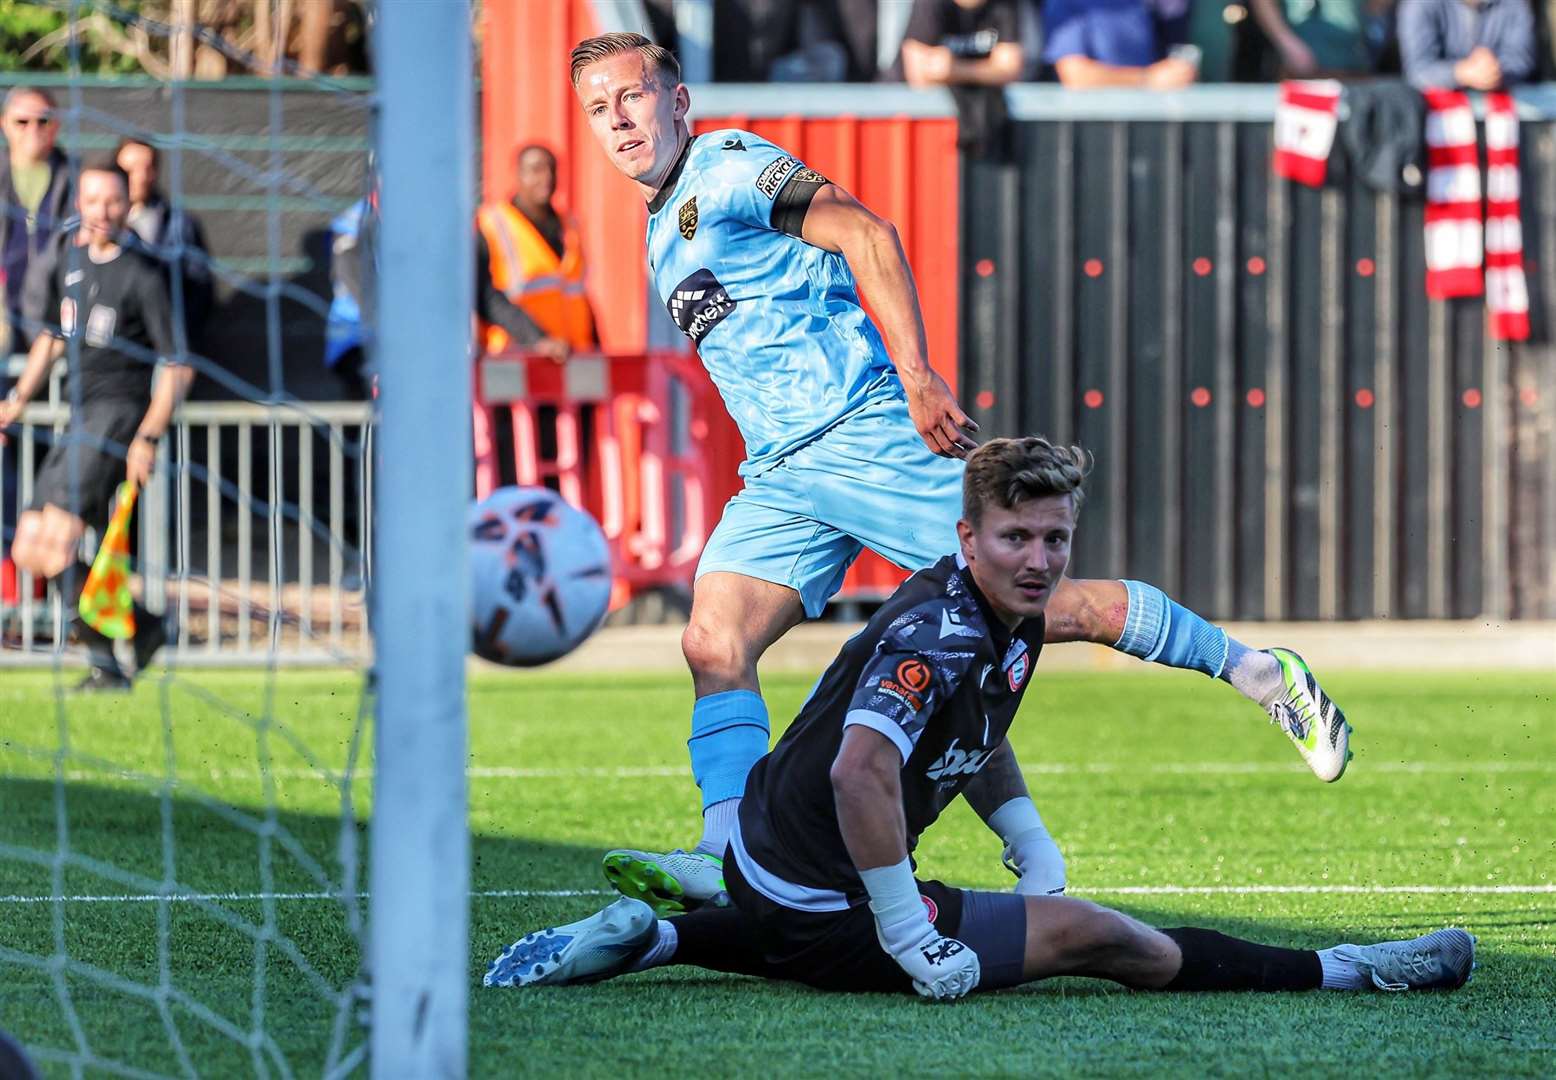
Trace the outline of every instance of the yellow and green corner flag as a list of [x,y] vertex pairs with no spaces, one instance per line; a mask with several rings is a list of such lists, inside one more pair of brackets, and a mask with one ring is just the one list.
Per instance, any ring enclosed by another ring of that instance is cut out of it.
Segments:
[[126,482],[118,486],[116,506],[80,594],[79,611],[85,623],[110,639],[128,639],[135,634],[135,622],[130,584],[129,525],[138,490],[134,484]]

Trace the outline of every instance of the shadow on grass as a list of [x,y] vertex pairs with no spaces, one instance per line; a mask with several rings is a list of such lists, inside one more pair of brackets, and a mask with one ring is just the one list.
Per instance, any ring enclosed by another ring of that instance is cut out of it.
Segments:
[[[1168,1071],[1195,1072],[1207,1047],[1234,1046],[1298,1067],[1314,1024],[1339,1026],[1326,1054],[1389,1052],[1382,1071],[1426,1071],[1449,1050],[1466,1064],[1515,1076],[1556,1040],[1547,1003],[1556,998],[1556,961],[1529,949],[1540,937],[1533,913],[1499,898],[1481,914],[1493,924],[1476,984],[1454,995],[1146,995],[1093,981],[1065,979],[986,996],[954,1009],[930,1009],[909,996],[826,994],[791,985],[674,967],[595,986],[542,991],[484,991],[478,985],[487,962],[518,935],[585,915],[609,901],[593,847],[478,834],[472,841],[475,887],[469,953],[472,1074],[637,1074],[654,1061],[701,1055],[722,1073],[762,1068],[777,1072],[872,1071],[1029,1072],[1034,1034],[1085,1057],[1052,1059],[1091,1073],[1128,1073],[1152,1060]],[[360,926],[367,904],[339,900],[343,850],[361,866],[356,881],[365,885],[366,828],[322,813],[261,812],[109,785],[68,783],[62,835],[52,781],[0,780],[0,1026],[15,1033],[47,1067],[113,1062],[157,1074],[319,1074],[330,1059],[347,1059],[363,1045]],[[1364,898],[1305,914],[1300,901],[1282,901],[1293,914],[1229,915],[1196,896],[1169,903],[1155,897],[1119,908],[1154,925],[1199,925],[1274,944],[1308,948],[1373,937],[1367,931],[1435,918],[1443,906]],[[165,877],[201,899],[150,901]],[[69,855],[59,872],[64,902],[50,900],[61,834]],[[894,1032],[891,1053],[861,1032]],[[1519,949],[1504,949],[1490,935],[1519,937]],[[165,827],[174,841],[166,863]]]
[[[13,1032],[42,1066],[117,1064],[157,1074],[185,1074],[185,1060],[203,1075],[317,1075],[363,1048],[362,942],[367,912],[367,823],[342,824],[339,817],[232,805],[188,790],[166,797],[137,787],[65,783],[62,820],[52,780],[0,779],[0,1026]],[[484,889],[521,881],[525,890],[578,889],[579,869],[598,862],[596,851],[523,839],[474,836],[471,856]],[[472,986],[479,982],[486,945],[472,939]],[[159,900],[164,879],[179,898]]]

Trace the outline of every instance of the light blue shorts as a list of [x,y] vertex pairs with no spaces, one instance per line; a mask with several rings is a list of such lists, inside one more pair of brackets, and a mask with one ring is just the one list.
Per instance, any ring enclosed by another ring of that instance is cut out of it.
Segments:
[[873,403],[783,459],[776,467],[747,479],[742,490],[730,500],[701,557],[696,575],[725,570],[795,588],[800,595],[807,617],[816,617],[840,586],[850,565],[866,547],[908,571],[921,569],[958,549],[955,524],[960,516],[964,461],[934,455],[919,437],[901,398]]

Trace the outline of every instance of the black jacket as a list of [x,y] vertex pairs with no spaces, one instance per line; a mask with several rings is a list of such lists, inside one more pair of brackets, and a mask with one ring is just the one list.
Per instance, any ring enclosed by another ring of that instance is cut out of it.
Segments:
[[176,205],[169,205],[159,192],[155,198],[155,207],[160,213],[160,224],[155,236],[144,242],[130,229],[126,230],[132,243],[138,243],[165,267],[170,300],[176,297],[172,278],[174,266],[178,267],[182,284],[181,302],[184,314],[183,323],[190,339],[188,347],[195,348],[213,302],[213,277],[205,235],[199,221]]
[[0,254],[6,282],[6,308],[13,318],[19,310],[29,264],[72,213],[73,193],[72,171],[69,159],[56,147],[50,155],[50,180],[31,235],[27,234],[26,210],[17,202],[9,156],[0,153]]

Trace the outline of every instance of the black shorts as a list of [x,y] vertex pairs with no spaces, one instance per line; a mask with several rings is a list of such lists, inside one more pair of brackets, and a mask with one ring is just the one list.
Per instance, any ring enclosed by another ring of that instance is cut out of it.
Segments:
[[[780,905],[755,890],[742,876],[731,851],[726,851],[723,868],[726,888],[735,906],[756,925],[761,950],[775,977],[794,980],[820,989],[844,991],[912,992],[911,979],[879,943],[872,914],[866,903],[837,912],[808,912]],[[1019,895],[961,890],[936,881],[918,881],[919,889],[933,924],[941,934],[958,939],[979,954],[981,972],[978,990],[998,989],[1021,983],[1026,933],[1025,901]]]
[[106,527],[111,500],[117,486],[126,479],[126,452],[147,409],[141,402],[104,402],[85,406],[53,444],[35,478],[31,508],[37,510],[51,504],[78,516],[98,531]]

